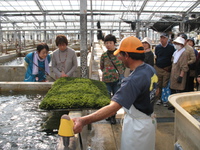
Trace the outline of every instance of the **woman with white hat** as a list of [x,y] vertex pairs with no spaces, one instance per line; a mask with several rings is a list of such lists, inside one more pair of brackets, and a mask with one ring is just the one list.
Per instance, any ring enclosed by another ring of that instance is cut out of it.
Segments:
[[189,56],[187,51],[186,50],[184,44],[185,46],[185,39],[184,39],[181,37],[177,37],[173,42],[176,50],[173,55],[172,60],[173,61],[172,66],[171,74],[170,78],[170,82],[171,94],[183,92],[183,91],[185,88],[187,72],[189,68],[188,69],[188,64],[186,60],[188,60],[188,56]]
[[145,52],[145,57],[144,62],[151,65],[152,66],[154,66],[154,55],[151,49],[151,40],[147,37],[146,37],[140,42],[142,42]]

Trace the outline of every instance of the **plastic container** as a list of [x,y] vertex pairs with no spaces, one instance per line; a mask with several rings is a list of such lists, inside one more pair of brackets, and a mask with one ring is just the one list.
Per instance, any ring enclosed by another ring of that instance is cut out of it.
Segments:
[[185,150],[200,150],[200,140],[199,142],[200,134],[200,122],[197,120],[184,109],[185,108],[190,106],[199,105],[200,105],[200,92],[189,92],[185,93],[175,94],[169,96],[169,101],[175,108],[175,121],[174,132],[175,142],[173,143],[179,143],[180,146]]

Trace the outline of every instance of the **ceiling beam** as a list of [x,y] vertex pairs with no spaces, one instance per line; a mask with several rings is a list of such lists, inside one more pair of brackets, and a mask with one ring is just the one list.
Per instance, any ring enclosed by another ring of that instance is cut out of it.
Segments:
[[[58,13],[53,13],[43,12],[43,14],[37,14],[39,13],[33,14],[33,12],[29,13],[31,14],[23,13],[1,13],[0,11],[0,15],[3,16],[40,16],[46,13],[46,15],[52,16],[65,15],[80,16],[80,13],[73,13],[75,12],[69,13],[62,13],[64,12]],[[113,13],[92,13],[92,15],[116,15]],[[86,14],[89,15],[91,15],[91,13]]]
[[[36,31],[34,32],[41,31],[75,31],[79,32],[80,28],[74,29],[70,29],[62,28],[64,29],[59,28],[51,29],[53,28],[49,29],[12,29],[6,30],[8,29],[3,29],[0,31],[4,32],[8,32],[6,31],[10,32],[17,31],[15,32],[22,31]],[[103,28],[100,30],[107,31],[113,30],[114,29],[108,28]],[[92,30],[96,31],[99,29],[89,28],[86,30],[91,31]],[[118,25],[116,29],[117,31],[118,29]]]
[[[5,14],[20,14],[18,15],[25,14],[29,13],[31,12],[36,14],[34,15],[38,15],[40,12],[40,16],[42,14],[41,11],[31,11],[33,10],[27,11],[23,11],[23,10],[21,11],[0,11],[0,14],[4,15]],[[51,15],[51,13],[57,14],[58,15],[62,13],[65,14],[65,12],[72,12],[71,10],[49,10],[47,11],[43,11],[45,12],[49,15]],[[127,10],[92,10],[94,14],[94,12],[99,12],[103,14],[105,14],[101,12],[108,12],[115,13],[119,12],[117,13],[127,12]],[[181,13],[179,12],[181,11],[165,11],[159,10],[155,12],[158,13]],[[149,11],[149,10],[147,11],[143,10],[142,12],[147,13],[151,13],[155,11]],[[139,13],[139,11],[135,10],[129,10],[129,12],[134,12]],[[76,12],[78,12],[81,10],[74,10],[73,9],[73,13],[68,13],[71,14],[72,14]],[[87,10],[88,14],[91,14],[91,10]],[[188,11],[188,13],[200,13],[200,12],[192,12]],[[187,13],[185,12],[181,12],[182,13]],[[199,3],[199,2],[200,1],[196,2]]]
[[[102,23],[105,22],[109,22],[107,23],[114,22],[123,22],[123,19],[113,20],[106,20],[92,19],[94,20],[89,19],[86,21],[90,22],[94,21],[93,22],[101,21]],[[9,20],[5,21],[1,21],[2,24],[13,23],[36,23],[36,21],[20,21],[22,20],[16,21],[12,21]],[[64,22],[62,23],[68,22],[72,22],[77,23],[75,22],[79,23],[81,21],[77,20],[66,20],[68,21],[64,20],[47,20],[47,22]],[[140,22],[158,22],[158,20],[150,20],[153,16],[153,13],[148,19],[148,20],[140,20]],[[37,21],[37,23],[42,23],[45,21]],[[167,21],[163,21],[159,20],[159,22],[165,22]],[[179,21],[173,21],[176,22],[181,22]],[[134,21],[133,19],[132,21]]]
[[143,11],[143,10],[146,5],[148,1],[149,0],[145,0],[142,5],[138,13],[139,17]]
[[40,11],[44,12],[44,11],[39,1],[38,0],[34,0],[40,10]]
[[192,13],[190,12],[200,4],[200,0],[199,0],[197,1],[195,2],[197,3],[193,3],[195,4],[191,6],[185,13],[187,14]]

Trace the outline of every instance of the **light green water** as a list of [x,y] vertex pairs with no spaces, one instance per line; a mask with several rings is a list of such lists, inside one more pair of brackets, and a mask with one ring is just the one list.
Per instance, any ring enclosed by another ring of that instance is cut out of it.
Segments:
[[184,107],[184,109],[189,113],[196,119],[200,122],[200,105],[192,105],[194,106]]

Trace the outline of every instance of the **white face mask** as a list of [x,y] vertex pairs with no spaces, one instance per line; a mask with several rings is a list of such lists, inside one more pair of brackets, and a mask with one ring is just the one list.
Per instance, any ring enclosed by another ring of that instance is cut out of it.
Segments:
[[174,44],[175,49],[178,50],[182,49],[182,46]]

